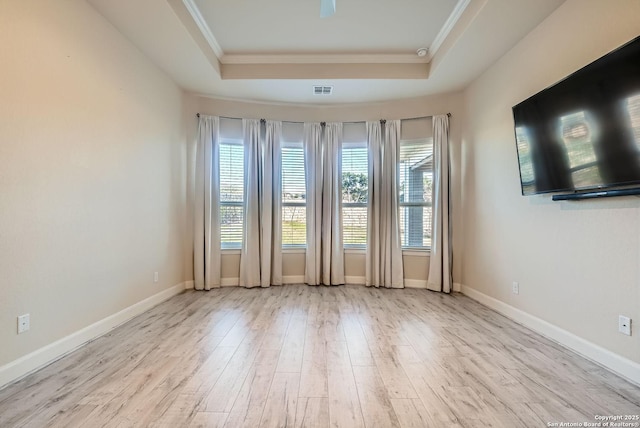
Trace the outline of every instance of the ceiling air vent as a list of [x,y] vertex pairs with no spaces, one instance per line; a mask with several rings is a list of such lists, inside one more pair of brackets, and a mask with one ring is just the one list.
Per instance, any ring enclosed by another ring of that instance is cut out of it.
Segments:
[[333,86],[315,86],[313,87],[314,91],[314,95],[331,95],[333,90]]

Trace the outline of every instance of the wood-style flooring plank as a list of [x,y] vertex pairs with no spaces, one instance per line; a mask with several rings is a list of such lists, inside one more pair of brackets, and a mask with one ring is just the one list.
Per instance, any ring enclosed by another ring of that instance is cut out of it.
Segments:
[[362,366],[355,366],[353,369],[365,426],[368,428],[391,428],[400,426],[399,422],[392,405],[386,389],[383,384],[382,380],[376,372]]
[[295,428],[327,428],[330,426],[329,405],[329,398],[318,398],[314,397],[310,398],[299,398],[297,405]]
[[341,341],[327,342],[327,362],[330,421],[332,427],[364,427],[364,423],[362,415],[362,411],[352,367],[350,361],[346,343]]
[[272,381],[259,426],[262,428],[275,428],[294,427],[297,407],[300,373],[278,372],[277,369]]
[[284,286],[262,289],[224,288],[205,292],[185,291],[59,360],[0,391],[0,427],[92,427],[321,427],[536,427],[555,422],[588,422],[597,414],[640,414],[640,388],[549,340],[463,296],[443,294],[414,289],[390,290],[354,286],[330,287]]
[[228,413],[206,412],[197,412],[194,416],[188,428],[223,428],[228,417]]

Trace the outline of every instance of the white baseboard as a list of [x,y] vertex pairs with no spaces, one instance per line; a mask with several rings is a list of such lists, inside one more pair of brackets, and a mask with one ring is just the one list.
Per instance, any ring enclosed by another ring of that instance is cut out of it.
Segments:
[[[409,279],[404,279],[404,285],[406,288],[410,288],[427,289],[427,280]],[[346,284],[355,285],[366,285],[366,280],[364,276],[345,276],[345,280]]]
[[[221,282],[220,287],[231,287],[238,286],[239,284],[239,278],[235,277],[236,278],[221,278]],[[193,281],[186,281],[185,284],[185,289],[195,289],[195,281],[191,280]]]
[[221,287],[229,287],[238,286],[239,284],[239,278],[237,277],[233,278],[222,278],[221,281]]
[[[283,284],[300,284],[304,283],[304,275],[298,276],[283,276]],[[239,285],[239,277],[235,277],[231,278],[221,278],[221,287],[231,287]]]
[[346,284],[357,285],[365,285],[365,277],[363,276],[345,276],[345,280]]
[[284,276],[283,279],[283,284],[304,284],[304,275],[301,275],[297,276]]
[[[404,282],[406,288],[427,288],[427,280],[405,279]],[[283,284],[304,284],[304,275],[295,275],[293,276],[283,276]],[[345,276],[345,280],[346,284],[355,285],[365,285],[365,276]],[[235,277],[236,278],[221,278],[221,287],[229,287],[238,286],[239,282],[239,278]],[[193,281],[187,282],[192,285],[186,287],[190,289],[193,288]],[[455,291],[455,284],[454,287],[454,292]]]
[[575,352],[607,368],[634,383],[640,386],[640,364],[628,359],[600,346],[586,340],[557,326],[487,295],[465,285],[461,285],[462,293],[488,307]]
[[404,286],[407,288],[427,289],[427,280],[407,279],[405,277],[404,282]]
[[118,326],[143,313],[153,307],[184,291],[186,284],[180,283],[145,299],[69,335],[34,351],[0,367],[0,389],[70,353],[87,343],[98,338]]
[[461,284],[459,283],[455,283],[454,281],[453,285],[453,289],[451,289],[455,292],[461,292],[462,288]]

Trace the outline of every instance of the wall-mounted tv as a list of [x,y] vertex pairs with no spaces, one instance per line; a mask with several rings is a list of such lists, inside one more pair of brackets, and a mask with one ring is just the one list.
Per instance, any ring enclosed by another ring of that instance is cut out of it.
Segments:
[[513,107],[513,112],[522,191],[523,195],[553,192],[574,192],[598,189],[598,194],[604,195],[603,190],[624,188],[620,186],[640,185],[640,36],[630,42],[579,70],[558,83],[544,90]]

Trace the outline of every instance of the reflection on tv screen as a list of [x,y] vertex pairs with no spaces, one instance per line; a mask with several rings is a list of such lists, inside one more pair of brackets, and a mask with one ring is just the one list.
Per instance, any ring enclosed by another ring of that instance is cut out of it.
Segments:
[[592,63],[555,85],[514,106],[515,133],[523,194],[608,188],[640,183],[640,37],[619,49]]

